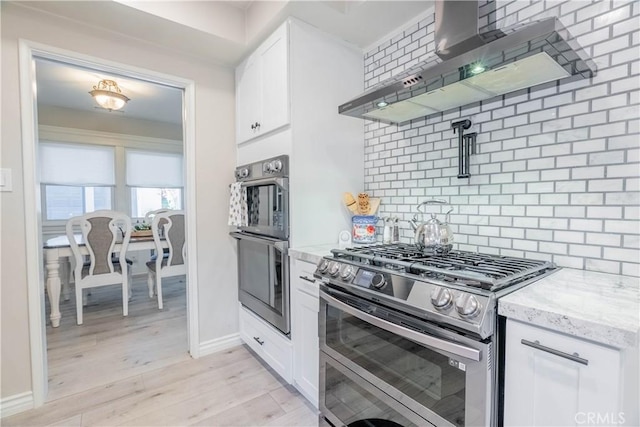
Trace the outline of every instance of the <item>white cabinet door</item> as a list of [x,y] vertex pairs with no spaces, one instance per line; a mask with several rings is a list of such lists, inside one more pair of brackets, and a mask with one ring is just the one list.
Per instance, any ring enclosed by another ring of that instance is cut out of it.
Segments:
[[289,123],[289,77],[288,38],[288,26],[286,22],[279,28],[246,60],[236,68],[236,120],[237,142],[240,143],[265,134]]
[[294,385],[316,408],[318,407],[319,357],[318,322],[319,302],[319,290],[318,285],[313,278],[314,264],[294,259],[292,263],[291,275],[292,305],[291,334],[294,351],[294,365],[293,369]]
[[289,123],[289,91],[288,30],[286,23],[278,29],[261,47],[259,51],[261,63],[261,76],[262,104],[261,119],[259,123],[259,133],[263,134],[276,129]]
[[243,142],[252,138],[257,135],[258,124],[261,119],[262,92],[260,88],[260,63],[258,55],[254,54],[239,66],[236,70],[236,125],[237,139],[238,143]]
[[292,383],[292,362],[293,346],[289,339],[276,330],[270,325],[253,313],[240,305],[240,335],[243,341],[260,357],[272,368],[288,382]]
[[508,319],[506,332],[504,426],[549,426],[608,425],[616,422],[621,407],[619,386],[621,363],[619,351],[577,338]]

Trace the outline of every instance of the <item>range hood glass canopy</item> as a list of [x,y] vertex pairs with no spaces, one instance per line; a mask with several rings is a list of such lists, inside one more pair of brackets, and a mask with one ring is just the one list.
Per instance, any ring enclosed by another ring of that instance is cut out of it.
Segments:
[[[482,41],[480,46],[460,53],[434,65],[434,58],[376,86],[358,97],[340,106],[338,113],[390,123],[402,123],[537,85],[573,76],[585,78],[594,76],[596,67],[577,44],[557,18],[549,18],[526,25],[521,25],[500,31],[477,35]],[[488,38],[493,40],[484,45]],[[387,103],[383,108],[379,103]]]

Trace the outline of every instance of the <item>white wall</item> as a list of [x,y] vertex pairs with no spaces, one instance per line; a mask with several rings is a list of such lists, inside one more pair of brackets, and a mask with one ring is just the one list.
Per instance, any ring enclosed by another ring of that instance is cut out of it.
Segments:
[[188,207],[196,210],[197,219],[198,253],[197,263],[199,286],[200,343],[237,332],[237,293],[235,244],[228,235],[227,219],[228,211],[228,184],[232,181],[235,162],[234,124],[234,82],[232,70],[206,65],[193,58],[170,52],[144,42],[28,10],[17,5],[1,2],[2,55],[1,167],[13,169],[13,191],[0,194],[1,213],[0,228],[1,237],[0,252],[1,269],[0,336],[2,340],[1,359],[1,397],[7,397],[31,390],[27,296],[27,279],[25,254],[24,192],[22,176],[22,167],[18,62],[18,40],[22,38],[54,47],[189,79],[195,81],[195,110],[189,113],[195,115],[197,195],[197,205]]
[[[640,133],[639,129],[640,59],[639,19],[640,5],[637,1],[500,1],[496,2],[497,27],[554,16],[558,17],[598,66],[598,75],[591,79],[542,85],[410,122],[401,126],[368,122],[365,133],[365,154],[366,188],[373,196],[382,198],[382,211],[407,220],[412,217],[418,203],[433,197],[449,201],[455,209],[451,217],[457,249],[549,260],[561,266],[635,276],[640,276]],[[434,19],[432,15],[393,36],[365,54],[365,86],[369,87],[430,57],[434,50]],[[478,132],[477,154],[470,157],[470,179],[457,179],[457,136],[452,133],[451,122],[469,118],[474,126],[466,132]],[[401,241],[413,241],[413,232],[405,221]],[[494,2],[486,2],[480,9],[486,23],[486,14]]]

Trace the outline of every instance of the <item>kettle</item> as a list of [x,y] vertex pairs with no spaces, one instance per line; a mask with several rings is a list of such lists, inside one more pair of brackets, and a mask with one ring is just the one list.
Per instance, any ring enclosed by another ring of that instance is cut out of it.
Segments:
[[451,250],[453,242],[453,232],[448,224],[449,218],[449,214],[453,211],[452,207],[446,214],[446,219],[444,223],[440,222],[436,217],[436,214],[431,213],[431,217],[428,221],[424,222],[423,218],[425,212],[420,209],[427,205],[436,204],[447,205],[448,203],[443,200],[431,199],[422,203],[417,206],[417,210],[421,215],[422,221],[418,224],[418,216],[416,213],[412,220],[408,220],[415,233],[415,243],[423,252],[433,254],[447,253]]

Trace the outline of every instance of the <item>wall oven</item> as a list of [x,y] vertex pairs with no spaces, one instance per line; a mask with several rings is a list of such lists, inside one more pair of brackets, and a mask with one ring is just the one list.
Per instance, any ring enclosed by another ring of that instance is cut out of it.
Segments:
[[288,156],[284,155],[278,157],[238,167],[235,172],[236,178],[246,192],[247,208],[247,223],[238,227],[241,231],[254,234],[269,236],[283,240],[287,240],[289,236],[289,197],[289,181],[288,177],[289,165]]
[[280,156],[236,168],[236,180],[241,183],[242,191],[246,193],[246,219],[231,236],[237,239],[239,296],[239,300],[244,306],[258,315],[285,335],[290,333],[288,236],[289,238],[289,194],[288,173],[289,169],[288,156]]

